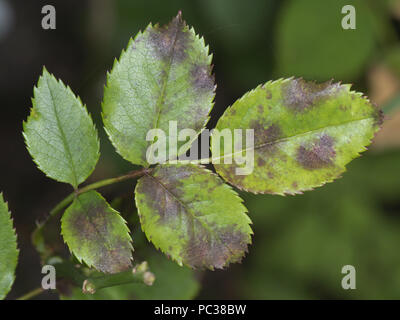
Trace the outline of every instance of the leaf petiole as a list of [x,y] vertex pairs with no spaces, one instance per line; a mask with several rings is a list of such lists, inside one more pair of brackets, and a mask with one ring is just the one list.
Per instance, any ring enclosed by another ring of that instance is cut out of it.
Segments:
[[29,292],[18,298],[16,299],[19,300],[28,300],[35,297],[43,292],[44,290],[43,288],[39,287]]
[[152,169],[148,168],[141,168],[141,169],[133,171],[121,176],[107,179],[96,182],[93,183],[76,190],[65,198],[54,207],[50,212],[48,216],[44,221],[40,222],[35,230],[32,235],[33,243],[35,244],[36,235],[38,235],[45,227],[50,218],[55,216],[59,213],[73,201],[75,197],[79,195],[95,189],[99,188],[120,182],[131,179],[139,178],[140,177],[151,172]]

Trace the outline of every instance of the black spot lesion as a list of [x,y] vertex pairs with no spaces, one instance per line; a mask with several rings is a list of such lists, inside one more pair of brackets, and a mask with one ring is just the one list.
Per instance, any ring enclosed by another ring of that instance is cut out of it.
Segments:
[[264,133],[265,134],[266,142],[271,143],[269,142],[274,142],[280,138],[282,137],[282,132],[280,127],[276,124],[271,124],[273,125],[268,126]]
[[118,238],[113,240],[112,247],[108,248],[108,250],[103,250],[101,254],[97,258],[96,264],[100,270],[106,273],[116,273],[124,271],[130,268],[132,265],[130,257],[131,255],[130,253],[132,249],[127,241]]
[[372,116],[374,119],[374,124],[379,127],[381,127],[383,124],[385,118],[384,113],[378,106],[374,105],[373,106],[374,108]]
[[187,57],[187,51],[191,46],[193,40],[191,38],[189,29],[186,24],[182,17],[181,12],[179,12],[177,16],[168,24],[162,27],[156,25],[150,30],[150,34],[149,36],[150,42],[158,56],[163,60],[167,61],[171,61],[173,59],[178,62],[184,61]]
[[212,269],[222,269],[232,263],[240,262],[247,251],[250,240],[250,235],[235,229],[232,225],[232,227],[219,228],[214,233],[218,236],[213,236],[203,228],[199,230],[201,232],[192,233],[188,243],[182,254],[186,263],[193,268],[201,268],[208,267]]
[[75,235],[81,242],[90,241],[94,241],[98,240],[99,232],[107,232],[109,226],[109,222],[102,215],[103,207],[100,205],[96,206],[89,206],[83,209],[82,212],[78,212],[74,214],[70,221],[71,226],[74,231]]
[[266,163],[264,159],[260,156],[258,156],[257,160],[257,164],[259,167],[263,167]]
[[315,142],[309,147],[302,145],[298,147],[296,159],[299,164],[304,168],[308,170],[312,170],[324,168],[328,167],[333,165],[336,154],[334,147],[334,141],[332,137],[326,134],[324,134]]
[[282,95],[284,102],[285,106],[297,112],[303,112],[313,107],[316,103],[333,96],[341,89],[340,84],[336,83],[332,83],[332,80],[324,83],[319,84],[315,82],[311,81],[307,81],[300,78],[291,80],[282,86]]
[[142,177],[138,186],[137,192],[146,195],[144,203],[149,207],[153,209],[154,214],[159,216],[158,222],[161,224],[170,224],[182,214],[185,209],[183,204],[180,200],[184,195],[184,190],[182,189],[183,181],[196,173],[186,169],[185,166],[164,165],[157,168],[157,169],[153,174]]
[[146,194],[145,201],[144,201],[147,206],[153,209],[154,213],[159,216],[159,223],[164,224],[169,222],[176,216],[180,209],[179,208],[178,203],[174,202],[163,187],[161,187],[159,183],[155,177],[146,176],[141,178],[137,191],[139,193]]
[[213,74],[212,73],[212,67],[213,66],[200,64],[198,65],[194,64],[196,65],[192,65],[190,73],[191,74],[192,84],[196,91],[205,92],[212,92],[215,88],[215,78]]
[[256,150],[261,149],[269,154],[274,153],[277,149],[276,143],[282,136],[282,130],[278,124],[271,124],[265,128],[262,122],[258,120],[254,120],[249,124],[250,128],[254,130],[254,146]]

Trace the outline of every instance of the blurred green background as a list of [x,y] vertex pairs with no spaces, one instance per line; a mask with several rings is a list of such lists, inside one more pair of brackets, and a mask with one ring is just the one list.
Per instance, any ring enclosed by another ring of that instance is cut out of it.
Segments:
[[[215,106],[208,127],[212,128],[227,107],[247,91],[266,81],[282,77],[301,76],[306,79],[321,81],[332,79],[352,84],[356,90],[364,92],[375,103],[385,107],[387,121],[375,142],[363,156],[353,161],[341,179],[303,195],[287,197],[241,193],[253,222],[254,234],[253,243],[242,264],[233,265],[224,271],[193,271],[178,266],[154,250],[141,233],[133,201],[134,181],[100,190],[128,220],[133,232],[136,260],[147,259],[158,279],[153,288],[131,285],[102,290],[92,298],[175,299],[205,298],[210,299],[400,299],[400,112],[400,0],[271,0],[249,1],[238,0],[142,1],[127,0],[45,1],[0,0],[0,99],[1,103],[0,130],[0,187],[12,210],[21,251],[16,282],[8,298],[13,299],[40,285],[41,279],[39,256],[30,243],[30,236],[35,227],[35,221],[46,216],[49,210],[71,191],[69,187],[46,178],[35,166],[25,148],[21,132],[22,122],[28,116],[33,86],[37,81],[43,66],[67,83],[86,103],[97,124],[102,142],[101,159],[89,182],[118,175],[134,168],[116,154],[106,137],[100,121],[101,102],[106,73],[132,36],[152,22],[166,23],[182,9],[184,19],[205,39],[214,55],[214,70],[218,86]],[[41,8],[46,4],[54,4],[57,14],[57,30],[41,29]],[[343,30],[341,9],[347,3],[356,7],[356,30]],[[349,264],[356,268],[356,290],[343,290],[341,268]],[[76,291],[66,290],[74,298],[89,298]],[[57,299],[57,293],[46,293],[40,298]]]

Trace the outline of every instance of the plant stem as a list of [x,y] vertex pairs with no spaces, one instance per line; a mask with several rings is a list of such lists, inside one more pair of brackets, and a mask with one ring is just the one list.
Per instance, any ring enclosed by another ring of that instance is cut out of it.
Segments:
[[103,288],[115,286],[123,284],[132,283],[143,283],[149,286],[151,286],[155,280],[154,274],[150,272],[148,266],[147,262],[143,262],[131,270],[125,271],[119,273],[113,274],[97,277],[89,278],[83,281],[82,289],[83,293],[94,294],[98,290]]
[[[67,279],[77,286],[82,286],[83,293],[88,294],[93,294],[97,291],[103,288],[115,286],[130,283],[143,283],[148,286],[151,286],[155,280],[154,274],[149,270],[148,263],[145,261],[137,265],[133,269],[113,274],[107,274],[102,276],[85,278],[87,277],[69,261],[64,261],[64,262],[56,264],[58,278]],[[43,288],[39,287],[25,294],[16,300],[28,300],[44,292]]]
[[29,292],[18,298],[16,299],[19,300],[27,300],[32,298],[42,293],[44,290],[43,288],[39,287]]
[[34,233],[39,232],[43,229],[49,219],[54,216],[61,212],[67,205],[73,201],[75,197],[86,192],[102,187],[124,181],[130,179],[138,178],[150,172],[152,170],[148,168],[143,168],[118,177],[102,180],[88,185],[76,190],[65,198],[54,207],[50,212],[48,217],[42,222],[38,225]]
[[102,187],[120,182],[130,179],[137,178],[142,176],[150,172],[152,170],[148,168],[143,168],[138,170],[128,173],[128,174],[117,177],[103,180],[93,183],[82,188],[73,193],[77,195]]
[[66,279],[73,283],[73,284],[82,288],[83,293],[88,293],[93,294],[98,290],[103,288],[115,286],[128,283],[143,283],[147,285],[152,285],[155,279],[154,274],[150,272],[147,261],[145,261],[137,265],[132,269],[112,274],[104,274],[100,276],[93,276],[93,277],[85,275],[83,271],[75,266],[71,261],[64,261],[53,265],[56,267],[58,279]]

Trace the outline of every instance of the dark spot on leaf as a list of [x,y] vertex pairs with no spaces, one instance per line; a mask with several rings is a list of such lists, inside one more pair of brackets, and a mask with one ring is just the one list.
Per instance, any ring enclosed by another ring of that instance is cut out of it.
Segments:
[[117,238],[113,240],[113,246],[107,250],[103,254],[99,256],[96,264],[98,269],[104,272],[109,273],[115,273],[123,271],[129,269],[131,266],[130,254],[131,248],[126,241]]
[[266,129],[265,133],[267,142],[273,142],[281,137],[282,134],[279,126],[275,124],[272,124]]
[[376,106],[374,106],[375,108],[373,116],[375,120],[374,125],[381,127],[384,121],[384,115],[383,111]]
[[[138,212],[139,218],[141,225],[145,224],[146,222],[145,216],[141,215],[140,212]],[[143,201],[140,201],[140,203],[143,203]]]
[[211,73],[211,69],[212,67],[208,65],[193,65],[191,70],[192,84],[196,91],[203,92],[209,92],[214,90],[215,82],[214,76]]
[[298,183],[297,182],[293,182],[292,185],[293,188],[297,189],[298,187]]
[[[138,188],[138,192],[144,194],[151,195],[151,197],[145,197],[147,206],[153,208],[156,213],[160,216],[159,222],[163,224],[168,223],[175,219],[185,210],[184,204],[178,200],[183,197],[184,193],[181,188],[183,180],[191,176],[193,172],[185,169],[184,166],[165,165],[157,169],[152,176],[145,176],[141,178]],[[207,187],[205,184],[204,188]]]
[[99,248],[96,252],[93,264],[97,270],[107,273],[116,273],[128,269],[131,265],[131,250],[130,243],[112,234],[113,230],[113,221],[107,216],[111,213],[101,204],[93,206],[85,203],[82,211],[76,212],[72,215],[69,222],[75,238],[79,239],[79,242],[83,244],[95,245]]
[[165,223],[175,218],[180,209],[179,203],[174,200],[171,194],[166,193],[166,189],[161,186],[159,181],[154,177],[146,176],[141,178],[140,184],[138,188],[138,192],[144,194],[151,195],[151,198],[146,196],[145,201],[148,206],[154,209],[155,212],[159,215],[161,223]]
[[248,235],[237,230],[217,229],[215,233],[215,237],[203,229],[205,232],[198,232],[191,237],[183,256],[186,263],[193,268],[197,268],[205,266],[211,266],[218,269],[222,269],[231,263],[240,262],[242,258],[247,250],[249,239]]
[[257,106],[258,111],[259,113],[263,113],[264,111],[264,109],[263,104],[262,106],[261,104]]
[[340,87],[340,84],[332,84],[332,80],[327,82],[319,84],[311,81],[309,82],[302,79],[293,79],[282,86],[282,94],[284,101],[285,105],[291,109],[297,112],[302,112],[307,110],[315,105],[316,103],[328,98],[335,94]]
[[266,90],[266,99],[271,99],[272,98],[272,94],[270,90]]
[[150,40],[152,44],[160,58],[166,61],[171,61],[172,59],[178,62],[183,61],[187,56],[186,50],[190,48],[191,44],[190,35],[187,29],[186,24],[182,19],[180,12],[169,24],[162,27],[154,26],[154,28],[150,30]]
[[260,155],[257,160],[257,163],[259,167],[261,167],[265,165],[265,161]]
[[297,162],[304,168],[310,170],[318,169],[330,166],[332,165],[336,154],[334,148],[334,143],[332,137],[324,135],[309,148],[302,145],[298,148],[297,155]]
[[268,178],[273,179],[274,177],[274,175],[270,170],[267,175],[268,175]]
[[275,124],[270,125],[267,129],[264,127],[263,123],[257,120],[252,120],[249,126],[252,129],[254,129],[254,132],[255,146],[261,145],[266,143],[270,143],[280,138],[281,134],[281,130],[279,126]]
[[275,142],[276,141],[281,138],[282,134],[281,130],[279,126],[275,124],[273,124],[266,128],[264,126],[261,122],[254,120],[250,123],[250,128],[254,128],[254,146],[256,149],[261,148],[269,154],[274,153],[277,149]]
[[97,228],[96,224],[99,224],[100,231],[107,232],[108,228],[108,222],[102,214],[103,208],[102,206],[97,206],[95,207],[89,207],[85,213],[81,214],[76,214],[71,217],[70,223],[77,236],[81,238],[83,242],[84,240],[94,236],[96,234]]

